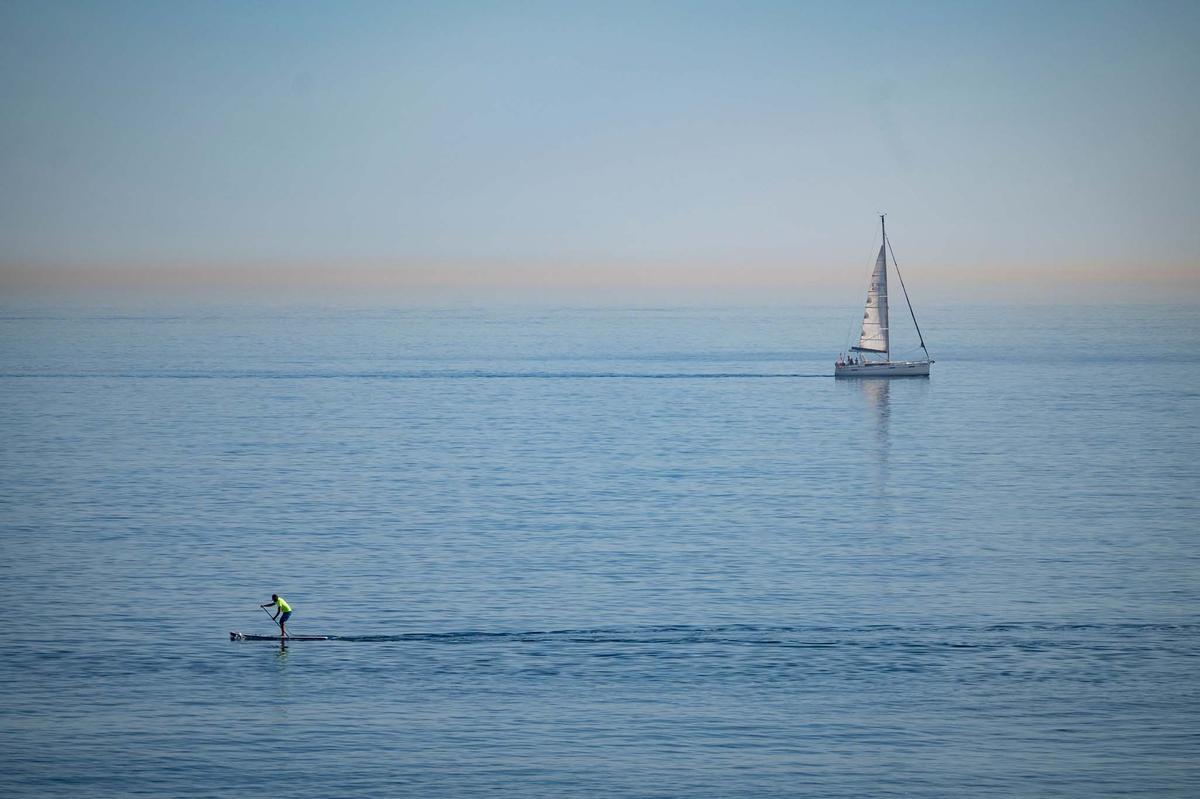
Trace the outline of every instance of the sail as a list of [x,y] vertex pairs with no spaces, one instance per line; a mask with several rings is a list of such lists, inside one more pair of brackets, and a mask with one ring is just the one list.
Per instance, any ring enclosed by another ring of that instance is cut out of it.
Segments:
[[881,248],[871,278],[866,301],[861,334],[857,345],[851,348],[855,350],[873,352],[889,352],[887,280],[885,243]]

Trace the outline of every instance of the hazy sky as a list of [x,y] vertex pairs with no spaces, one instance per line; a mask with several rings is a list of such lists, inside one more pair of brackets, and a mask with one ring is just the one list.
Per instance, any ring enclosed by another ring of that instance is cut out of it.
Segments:
[[723,285],[799,286],[864,282],[880,212],[885,210],[900,263],[925,286],[1076,286],[1083,297],[1095,285],[1200,299],[1200,10],[1198,2],[632,2],[191,2],[8,2],[0,6],[0,278],[15,285],[35,274],[120,274],[123,281],[248,281],[442,283]]

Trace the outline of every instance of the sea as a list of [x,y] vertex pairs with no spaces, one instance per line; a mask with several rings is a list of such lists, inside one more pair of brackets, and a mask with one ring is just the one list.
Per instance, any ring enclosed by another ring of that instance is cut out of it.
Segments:
[[[0,301],[0,795],[7,797],[713,797],[1197,797],[1200,787],[1200,309],[1192,305],[922,307],[921,332],[935,363],[929,379],[835,380],[831,372],[859,314],[855,307],[387,307],[382,304],[194,304],[174,308]],[[232,641],[229,633],[278,634],[263,605],[277,592],[294,607],[289,633],[332,636],[325,641]]]

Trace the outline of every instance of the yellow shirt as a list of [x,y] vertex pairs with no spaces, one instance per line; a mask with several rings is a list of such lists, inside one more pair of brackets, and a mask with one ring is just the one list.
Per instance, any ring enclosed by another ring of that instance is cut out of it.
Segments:
[[277,597],[275,603],[281,612],[291,612],[292,608],[282,597]]

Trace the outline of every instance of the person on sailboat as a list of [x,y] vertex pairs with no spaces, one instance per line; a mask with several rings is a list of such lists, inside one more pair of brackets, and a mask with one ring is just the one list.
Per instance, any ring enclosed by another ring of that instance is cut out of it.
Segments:
[[281,597],[276,594],[272,594],[272,601],[259,606],[265,608],[272,607],[276,608],[275,615],[271,618],[278,621],[281,632],[281,638],[286,636],[286,623],[292,612],[291,606]]

